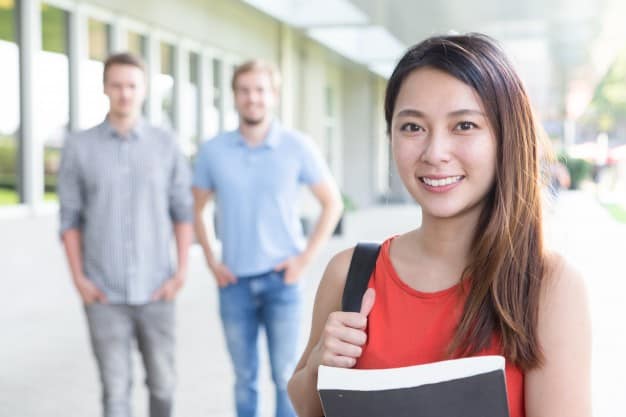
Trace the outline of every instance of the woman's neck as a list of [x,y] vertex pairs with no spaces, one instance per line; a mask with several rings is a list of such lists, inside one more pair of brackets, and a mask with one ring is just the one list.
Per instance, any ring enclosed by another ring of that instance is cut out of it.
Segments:
[[466,218],[440,219],[425,216],[420,228],[399,237],[392,243],[391,256],[393,264],[399,275],[407,284],[418,290],[429,292],[445,289],[458,283],[463,273],[469,264],[471,247],[477,221]]

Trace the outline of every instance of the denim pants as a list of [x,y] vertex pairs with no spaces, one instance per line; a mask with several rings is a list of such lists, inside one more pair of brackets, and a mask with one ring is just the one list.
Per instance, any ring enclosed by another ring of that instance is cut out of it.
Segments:
[[297,360],[301,306],[299,284],[284,284],[284,272],[272,272],[260,275],[239,278],[237,283],[220,288],[220,312],[228,349],[231,356],[236,376],[235,391],[237,417],[258,417],[258,336],[261,325],[265,329],[271,366],[271,372],[276,391],[276,417],[296,417],[287,393],[287,383],[295,367]]
[[159,301],[141,305],[111,304],[94,303],[85,306],[86,315],[94,354],[98,365],[102,389],[102,398],[104,417],[128,417],[132,416],[131,405],[132,368],[131,358],[135,340],[141,354],[146,374],[146,383],[149,393],[149,401],[150,417],[168,417],[172,415],[173,396],[175,381],[174,356],[175,345],[174,324],[174,302]]

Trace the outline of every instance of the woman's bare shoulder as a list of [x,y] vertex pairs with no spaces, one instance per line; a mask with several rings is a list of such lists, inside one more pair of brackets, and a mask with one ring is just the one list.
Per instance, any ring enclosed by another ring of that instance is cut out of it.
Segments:
[[548,298],[571,295],[574,293],[581,295],[586,293],[586,285],[583,277],[579,271],[563,256],[559,252],[549,251],[544,256],[545,261],[544,280],[544,294],[548,295]]
[[354,247],[350,247],[335,254],[330,260],[327,265],[320,284],[320,291],[327,292],[333,292],[339,289],[342,291],[346,281],[349,268],[353,253],[354,253]]

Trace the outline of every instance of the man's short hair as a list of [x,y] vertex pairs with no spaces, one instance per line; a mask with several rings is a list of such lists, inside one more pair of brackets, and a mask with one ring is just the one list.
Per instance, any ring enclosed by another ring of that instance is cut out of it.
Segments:
[[236,67],[233,73],[231,86],[234,92],[235,91],[237,78],[242,74],[250,72],[264,72],[268,74],[272,87],[277,91],[280,89],[281,79],[278,68],[273,63],[258,59],[254,59],[252,60],[246,61]]
[[109,68],[114,65],[128,65],[136,67],[140,69],[145,75],[145,65],[142,59],[133,54],[127,52],[123,52],[110,55],[104,62],[103,78],[103,82],[107,81],[106,80],[106,75]]

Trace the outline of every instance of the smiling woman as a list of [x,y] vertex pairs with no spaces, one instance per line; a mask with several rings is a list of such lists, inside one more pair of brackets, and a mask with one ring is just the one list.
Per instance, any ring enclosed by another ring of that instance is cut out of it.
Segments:
[[318,288],[309,342],[288,387],[299,416],[321,416],[323,412],[316,390],[318,365],[363,369],[396,368],[470,356],[503,355],[510,417],[536,417],[550,415],[590,417],[590,330],[586,294],[580,277],[556,254],[549,254],[543,245],[539,151],[541,136],[521,80],[496,42],[482,34],[432,37],[411,48],[398,63],[388,83],[385,100],[385,114],[393,155],[403,184],[423,210],[421,226],[383,242],[358,313],[339,311],[353,248],[340,253],[331,260]]
[[396,100],[397,112],[393,119],[391,128],[392,148],[400,176],[409,192],[422,208],[422,216],[444,217],[456,215],[462,211],[474,211],[477,218],[485,203],[484,197],[493,185],[495,173],[496,141],[489,121],[485,114],[480,100],[470,86],[440,70],[425,68],[408,75]]

